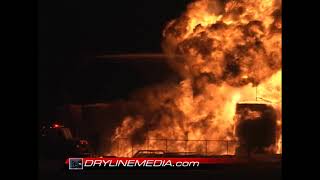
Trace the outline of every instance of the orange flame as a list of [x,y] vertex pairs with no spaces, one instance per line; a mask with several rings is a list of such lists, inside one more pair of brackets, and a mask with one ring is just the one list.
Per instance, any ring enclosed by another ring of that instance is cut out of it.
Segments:
[[[180,74],[183,79],[178,85],[165,84],[147,88],[137,95],[140,99],[143,110],[138,117],[126,117],[121,125],[116,130],[112,139],[115,143],[117,138],[126,137],[131,140],[131,144],[135,144],[135,149],[164,149],[164,143],[168,143],[167,140],[162,142],[149,140],[145,141],[133,142],[134,137],[138,134],[143,138],[152,139],[209,140],[237,140],[234,133],[236,104],[240,101],[251,100],[267,101],[273,105],[278,113],[277,128],[277,136],[278,140],[273,150],[280,153],[281,125],[281,72],[281,46],[281,0],[229,0],[225,1],[213,0],[197,0],[189,5],[187,11],[178,18],[168,23],[163,32],[163,48],[169,59],[168,63]],[[203,143],[195,141],[175,141],[170,144],[171,151],[191,151],[204,152]],[[219,143],[205,144],[211,152],[217,154],[226,154],[226,149]],[[128,146],[120,150],[113,145],[110,153],[120,156],[127,156],[133,149]],[[229,146],[228,154],[234,154],[236,146]]]

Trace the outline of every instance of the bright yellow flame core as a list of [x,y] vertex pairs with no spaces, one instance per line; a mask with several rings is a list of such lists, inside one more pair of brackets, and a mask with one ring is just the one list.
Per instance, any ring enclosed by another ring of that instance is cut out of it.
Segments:
[[[282,153],[281,140],[282,117],[281,50],[281,0],[264,0],[228,1],[224,4],[216,0],[199,0],[190,4],[186,12],[178,19],[172,21],[168,24],[163,33],[164,39],[164,50],[170,59],[169,64],[179,72],[184,79],[178,86],[169,89],[165,88],[151,89],[145,93],[145,101],[148,106],[149,110],[158,110],[167,109],[171,111],[160,114],[157,127],[149,129],[145,138],[150,139],[177,139],[200,140],[237,140],[234,133],[236,104],[240,101],[256,100],[265,101],[272,104],[277,112],[277,143],[270,148],[273,152]],[[205,151],[203,142],[195,142],[175,141],[165,147],[170,146],[170,151],[195,151],[200,152],[209,151],[216,154],[226,154],[226,147],[218,143],[210,143]],[[117,128],[112,140],[116,142],[118,138],[126,137],[131,138],[137,130],[147,124],[152,119],[146,119],[142,116],[133,116],[124,118],[122,125]],[[164,149],[167,142],[163,142],[150,140],[135,144],[135,150],[142,149]],[[119,146],[113,145],[110,153],[120,156],[129,156],[132,149],[131,145],[123,146],[119,150]],[[228,154],[234,154],[236,146],[231,144],[228,148]],[[174,57],[177,52],[184,57],[182,61]]]

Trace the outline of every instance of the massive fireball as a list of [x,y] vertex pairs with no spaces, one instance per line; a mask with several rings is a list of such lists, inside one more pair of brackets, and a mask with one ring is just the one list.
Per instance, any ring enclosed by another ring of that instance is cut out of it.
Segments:
[[[171,83],[160,84],[156,86],[148,87],[141,91],[136,93],[130,103],[137,107],[132,115],[124,117],[121,125],[117,127],[112,138],[113,144],[110,153],[119,156],[126,156],[131,155],[132,145],[137,149],[163,149],[167,147],[169,151],[184,151],[203,152],[209,150],[204,148],[204,142],[191,140],[237,140],[234,133],[235,125],[235,111],[237,102],[251,100],[266,101],[274,106],[278,113],[277,127],[277,142],[269,149],[281,154],[281,60],[282,37],[281,16],[281,0],[198,0],[189,4],[185,13],[168,23],[163,32],[163,49],[168,58],[169,65],[177,71],[183,79],[179,84]],[[226,154],[225,144],[209,142],[208,147],[210,152],[217,154]],[[119,138],[129,138],[129,144],[120,145]],[[230,145],[228,154],[234,154],[236,145]],[[169,141],[164,139],[177,139],[187,141]],[[145,139],[163,139],[163,141],[155,140],[146,141]]]

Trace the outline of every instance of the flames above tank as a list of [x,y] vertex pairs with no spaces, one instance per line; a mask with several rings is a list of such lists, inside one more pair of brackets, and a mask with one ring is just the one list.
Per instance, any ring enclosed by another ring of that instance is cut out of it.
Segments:
[[[172,21],[167,25],[163,33],[163,50],[172,58],[169,63],[182,75],[195,81],[195,88],[202,89],[203,83],[212,83],[217,84],[226,83],[232,86],[242,86],[250,83],[257,84],[266,79],[281,69],[281,2],[272,0],[243,0],[230,1],[208,0],[199,0],[189,5],[186,12],[179,18]],[[182,55],[182,58],[175,58],[175,55]]]
[[[134,93],[127,103],[127,111],[123,117],[122,123],[116,128],[112,138],[113,144],[110,154],[125,156],[132,151],[131,146],[135,146],[137,150],[142,149],[165,149],[162,143],[146,141],[146,139],[214,140],[237,140],[235,133],[236,117],[236,106],[239,101],[250,100],[265,100],[272,104],[277,113],[277,143],[281,138],[281,32],[281,0],[197,0],[190,4],[182,15],[168,23],[163,32],[163,38],[162,47],[168,58],[168,64],[181,75],[182,79],[179,83],[164,83],[145,88]],[[214,154],[225,154],[226,150],[219,144],[213,144],[209,147]],[[204,152],[202,143],[193,143],[189,141],[188,150]],[[186,144],[177,141],[171,145],[173,151],[185,151]],[[127,138],[130,144],[120,150],[117,145],[119,138]],[[280,152],[281,147],[275,144],[270,148],[274,151]],[[228,154],[234,154],[236,147],[232,147]],[[253,113],[254,116],[260,116]]]

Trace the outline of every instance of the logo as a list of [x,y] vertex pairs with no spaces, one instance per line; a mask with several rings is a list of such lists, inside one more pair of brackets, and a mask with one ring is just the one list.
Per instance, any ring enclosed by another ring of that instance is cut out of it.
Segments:
[[69,170],[83,170],[83,158],[69,158]]

